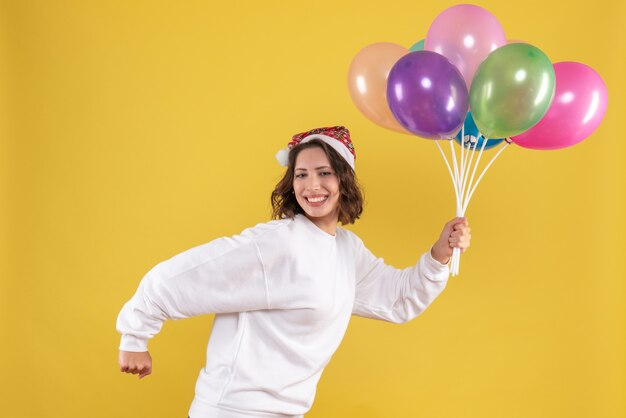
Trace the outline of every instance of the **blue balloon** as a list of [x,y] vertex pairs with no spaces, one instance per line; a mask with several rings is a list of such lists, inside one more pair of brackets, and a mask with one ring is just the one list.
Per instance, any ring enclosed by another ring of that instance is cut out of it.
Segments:
[[423,39],[413,44],[415,45],[412,45],[409,51],[412,52],[416,51],[420,51],[424,50],[424,48],[425,40]]
[[[473,148],[479,133],[478,134],[478,129],[472,116],[471,112],[468,112],[464,123],[464,132],[465,140],[463,141],[466,148],[472,147]],[[485,146],[485,150],[492,148],[500,144],[504,140],[501,138],[493,139],[489,138]],[[480,150],[482,146],[485,139],[481,136],[476,145],[476,151]],[[454,139],[460,146],[461,142],[461,137],[462,131],[459,131],[457,135]]]

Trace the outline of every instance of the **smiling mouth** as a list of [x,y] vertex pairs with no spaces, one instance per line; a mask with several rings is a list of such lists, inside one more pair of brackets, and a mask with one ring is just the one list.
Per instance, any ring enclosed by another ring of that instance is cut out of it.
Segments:
[[314,197],[305,197],[306,201],[309,203],[315,204],[319,204],[324,202],[327,200],[329,196],[316,196]]

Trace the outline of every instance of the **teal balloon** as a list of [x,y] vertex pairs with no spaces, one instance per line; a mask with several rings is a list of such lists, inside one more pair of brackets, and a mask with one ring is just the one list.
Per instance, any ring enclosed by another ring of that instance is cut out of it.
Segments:
[[424,46],[425,40],[423,39],[414,44],[410,49],[410,52],[419,51],[420,51],[424,50]]
[[[464,133],[464,138],[463,145],[467,148],[474,148],[474,144],[476,144],[475,150],[480,150],[485,140],[482,136],[479,138],[479,132],[471,112],[468,112],[464,123],[463,130],[459,132],[454,139],[460,146],[461,142],[461,134]],[[493,139],[489,137],[484,149],[485,150],[495,147],[500,144],[503,140],[502,138]],[[476,145],[477,137],[479,142]]]
[[546,113],[554,97],[555,85],[555,73],[551,62],[543,52],[534,46],[524,43],[515,43],[503,46],[490,53],[477,69],[471,84],[469,99],[473,117],[480,132],[488,138],[505,138],[518,135],[536,125]]

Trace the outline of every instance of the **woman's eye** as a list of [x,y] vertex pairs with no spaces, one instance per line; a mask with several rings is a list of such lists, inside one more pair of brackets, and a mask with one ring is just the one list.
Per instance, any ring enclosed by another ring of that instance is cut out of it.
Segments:
[[300,174],[296,174],[295,177],[298,178],[304,178],[305,176],[305,174],[303,173],[298,173]]
[[327,176],[332,175],[332,172],[321,172],[320,175],[323,176]]

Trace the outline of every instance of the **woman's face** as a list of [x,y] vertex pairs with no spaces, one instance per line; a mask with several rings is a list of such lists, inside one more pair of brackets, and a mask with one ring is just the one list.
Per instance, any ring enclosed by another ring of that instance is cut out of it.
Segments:
[[309,219],[319,227],[323,225],[336,225],[338,219],[339,207],[340,185],[339,178],[333,169],[325,152],[319,146],[303,150],[298,154],[295,164],[293,187],[297,201]]

